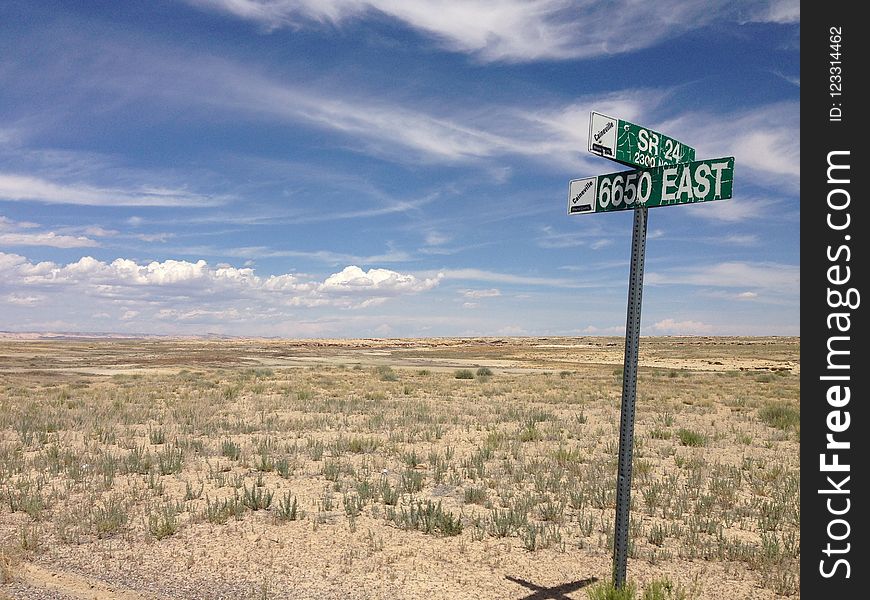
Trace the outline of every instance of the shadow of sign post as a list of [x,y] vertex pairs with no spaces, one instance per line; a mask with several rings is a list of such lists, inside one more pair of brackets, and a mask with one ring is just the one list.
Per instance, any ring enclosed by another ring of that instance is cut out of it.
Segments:
[[522,579],[509,576],[505,578],[524,587],[534,591],[530,595],[524,596],[519,600],[573,600],[565,595],[583,588],[597,581],[597,578],[593,577],[585,579],[549,587],[538,585]]

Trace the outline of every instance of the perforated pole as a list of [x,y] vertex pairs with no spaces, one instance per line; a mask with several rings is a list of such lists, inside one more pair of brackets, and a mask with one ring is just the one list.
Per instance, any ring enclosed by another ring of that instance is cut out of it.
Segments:
[[618,465],[614,546],[614,583],[617,588],[622,588],[625,582],[629,540],[630,503],[634,430],[639,337],[640,328],[643,278],[648,210],[645,206],[634,210],[634,218],[627,313],[620,426],[619,457]]

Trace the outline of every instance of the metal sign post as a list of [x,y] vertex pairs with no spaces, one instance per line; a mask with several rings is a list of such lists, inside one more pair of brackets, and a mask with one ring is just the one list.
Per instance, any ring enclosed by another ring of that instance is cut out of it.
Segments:
[[621,588],[625,581],[629,543],[628,535],[629,529],[633,447],[639,341],[648,210],[646,207],[634,210],[634,217],[626,327],[620,425],[620,432],[616,503],[613,580],[617,588]]
[[732,198],[734,157],[727,157],[709,160],[695,160],[695,149],[655,131],[629,122],[593,112],[590,119],[589,152],[639,169],[571,180],[568,193],[568,215],[578,215],[627,210],[633,210],[634,216],[626,327],[621,409],[614,545],[613,581],[617,588],[622,588],[625,582],[629,547],[630,503],[639,342],[648,208],[689,204]]

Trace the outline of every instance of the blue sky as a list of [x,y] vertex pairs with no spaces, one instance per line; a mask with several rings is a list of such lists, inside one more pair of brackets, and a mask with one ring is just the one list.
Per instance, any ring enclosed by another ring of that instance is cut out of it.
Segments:
[[143,2],[3,2],[0,13],[0,330],[311,337],[382,337],[508,335],[623,335],[632,223],[630,211],[583,216],[566,215],[568,180],[625,169],[586,151],[590,112],[594,110],[647,126],[694,146],[698,159],[735,156],[734,196],[731,200],[650,210],[641,335],[799,335],[799,93],[799,2],[601,2],[554,0],[182,0]]

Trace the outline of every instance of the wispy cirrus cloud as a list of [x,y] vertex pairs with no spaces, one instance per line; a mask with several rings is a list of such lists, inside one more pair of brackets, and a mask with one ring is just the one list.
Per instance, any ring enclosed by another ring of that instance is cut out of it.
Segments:
[[771,212],[776,206],[777,202],[768,198],[749,197],[743,196],[726,200],[685,206],[686,214],[709,221],[724,223],[735,223],[763,218]]
[[584,285],[569,279],[518,275],[471,268],[461,269],[444,269],[438,272],[446,280],[469,280],[508,284],[571,288],[584,287]]
[[31,306],[39,304],[44,300],[44,296],[32,295],[26,295],[11,293],[2,297],[3,302],[11,305],[26,306]]
[[136,189],[120,189],[77,182],[59,182],[28,174],[6,173],[0,172],[0,200],[13,201],[35,201],[50,204],[67,204],[91,206],[148,206],[171,207],[196,207],[213,206],[224,203],[224,199],[192,193],[184,190],[153,187],[144,187]]
[[[202,256],[238,258],[256,260],[282,258],[299,258],[334,266],[349,263],[365,265],[408,262],[414,260],[414,256],[407,252],[390,247],[383,253],[367,255],[359,255],[327,250],[294,250],[264,246],[250,246],[225,248],[211,245],[200,245],[196,246],[176,246],[164,249],[165,251],[183,255],[198,255]],[[158,241],[169,239],[162,235]],[[139,239],[147,236],[133,236]],[[155,241],[146,239],[143,241]]]
[[[540,232],[536,242],[541,248],[552,249],[570,248],[584,246],[597,250],[613,245],[612,233],[598,223],[594,224],[584,223],[585,227],[581,230],[565,231],[560,231],[548,225],[540,228]],[[650,232],[647,238],[652,239],[656,236],[655,232]]]
[[746,21],[759,22],[767,22],[787,24],[800,23],[800,4],[799,0],[772,0],[768,2],[758,2],[754,6],[750,4]]
[[680,139],[703,141],[703,147],[696,147],[698,156],[735,156],[735,181],[739,182],[739,173],[745,170],[768,175],[759,179],[773,188],[797,190],[800,186],[800,102],[778,102],[724,114],[691,113],[666,122],[662,126],[664,131],[672,131]]
[[37,224],[30,222],[17,222],[0,215],[0,245],[9,246],[43,246],[61,248],[94,247],[100,245],[97,241],[82,235],[68,235],[52,231],[36,231],[41,227]]
[[61,235],[50,231],[48,232],[20,233],[8,232],[0,232],[0,245],[9,246],[45,246],[59,248],[68,248],[91,247],[99,246],[99,242],[83,236],[75,236]]
[[[480,99],[451,102],[406,94],[399,98],[387,98],[380,89],[367,89],[365,82],[353,86],[339,85],[330,79],[313,80],[310,75],[289,76],[210,54],[175,51],[166,45],[156,50],[144,39],[119,40],[107,35],[96,39],[77,57],[83,76],[69,83],[80,93],[105,99],[107,112],[133,105],[179,107],[200,120],[258,120],[276,124],[298,124],[340,135],[353,150],[404,163],[421,161],[466,164],[472,161],[489,170],[506,168],[497,159],[520,156],[546,166],[576,171],[600,168],[600,161],[585,152],[589,113],[595,109],[666,131],[680,139],[707,140],[699,155],[737,154],[738,167],[789,176],[795,175],[799,156],[799,107],[797,103],[757,107],[726,116],[687,111],[678,119],[667,120],[669,101],[678,91],[666,88],[623,89],[585,95],[565,104],[551,99],[543,104],[501,104]],[[209,205],[222,199],[178,189],[105,189],[97,185],[14,171],[5,185],[6,196],[54,201],[66,197],[83,204],[115,203],[130,205]],[[319,11],[319,3],[243,2],[226,2],[226,10],[250,4],[244,14],[259,15]],[[675,2],[672,12],[657,5],[650,9],[678,22],[689,5],[700,12],[707,12],[706,4]],[[632,21],[643,22],[634,9],[622,12],[602,5],[591,12],[632,13]],[[333,3],[338,21],[348,5],[365,3],[341,2]],[[402,202],[385,206],[384,211],[408,209]],[[145,55],[143,69],[129,70],[130,61],[141,62]],[[166,109],[149,118],[162,119]],[[583,38],[572,28],[571,38]],[[502,13],[500,2],[491,10]],[[60,93],[49,88],[47,95]]]
[[720,263],[647,272],[644,277],[645,283],[653,285],[686,285],[716,288],[730,287],[752,292],[763,290],[770,293],[798,298],[800,285],[800,269],[797,265],[763,262],[720,262]]
[[701,3],[690,3],[674,0],[651,3],[591,1],[579,3],[569,0],[505,0],[498,2],[481,0],[253,0],[187,0],[190,4],[261,24],[268,32],[285,27],[299,28],[318,23],[336,25],[348,21],[385,15],[433,38],[446,49],[471,55],[482,61],[525,62],[574,58],[588,58],[629,52],[652,46],[684,31],[724,19],[739,21],[764,21],[791,23],[799,21],[799,2],[784,0],[770,5],[766,2],[734,3],[719,0]]
[[[517,156],[565,169],[600,168],[599,160],[586,154],[589,115],[592,110],[603,111],[668,131],[682,139],[708,140],[703,151],[737,156],[740,166],[788,178],[799,174],[799,106],[795,103],[780,103],[723,116],[701,112],[685,113],[680,119],[665,121],[660,127],[656,112],[664,111],[673,89],[630,89],[580,98],[569,104],[535,107],[490,105],[472,110],[465,106],[428,106],[425,101],[414,105],[385,101],[382,96],[366,95],[363,90],[350,93],[280,82],[232,64],[210,62],[197,68],[197,78],[211,71],[199,87],[214,88],[207,102],[232,110],[287,122],[299,122],[354,138],[370,153],[404,162],[412,158],[452,163]],[[202,103],[201,88],[185,100]]]
[[491,288],[489,289],[476,289],[466,290],[462,292],[462,295],[467,298],[476,299],[496,297],[501,296],[500,290],[496,288]]

